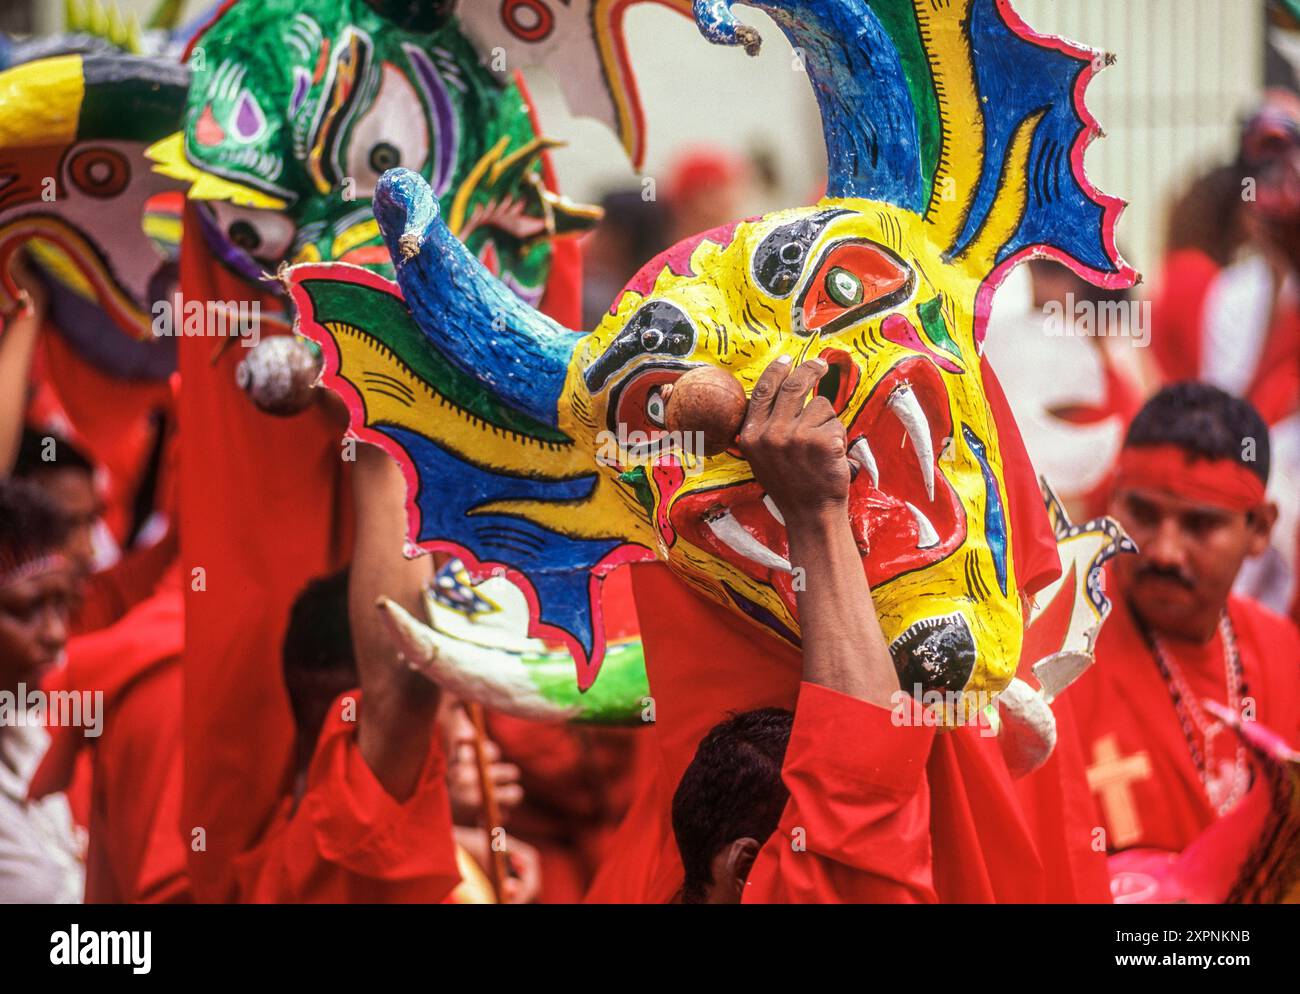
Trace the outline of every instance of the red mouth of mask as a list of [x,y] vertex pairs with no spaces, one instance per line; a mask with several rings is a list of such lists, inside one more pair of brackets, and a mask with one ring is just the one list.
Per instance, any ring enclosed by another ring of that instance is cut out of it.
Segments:
[[[869,584],[874,588],[906,573],[931,566],[964,544],[967,521],[961,501],[937,463],[954,437],[949,402],[941,374],[929,359],[919,357],[901,360],[880,379],[848,423],[848,440],[856,471],[849,490],[848,515]],[[756,480],[684,494],[672,504],[668,519],[679,535],[758,582],[773,585],[792,615],[796,617],[794,579],[788,567],[789,550],[786,529]],[[842,415],[857,384],[858,369],[843,351],[828,348],[820,354],[832,367],[819,389]]]

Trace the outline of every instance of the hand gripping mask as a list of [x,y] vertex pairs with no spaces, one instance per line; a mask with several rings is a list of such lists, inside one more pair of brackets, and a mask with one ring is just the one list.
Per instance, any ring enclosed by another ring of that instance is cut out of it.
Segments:
[[[999,437],[980,381],[981,343],[993,291],[1010,267],[1031,255],[1052,257],[1104,287],[1130,286],[1136,276],[1114,250],[1113,228],[1122,204],[1095,191],[1082,174],[1083,150],[1099,129],[1082,104],[1084,88],[1105,57],[1028,29],[1005,0],[766,0],[752,4],[771,15],[800,55],[820,104],[829,164],[828,195],[816,204],[737,222],[682,242],[641,269],[596,328],[586,335],[560,327],[514,297],[453,237],[426,179],[405,169],[386,173],[375,192],[375,215],[396,263],[397,286],[362,272],[326,266],[296,266],[289,277],[304,332],[323,343],[327,381],[350,402],[356,434],[385,446],[407,468],[412,541],[424,548],[456,552],[474,577],[506,575],[527,593],[534,634],[563,639],[576,658],[579,686],[590,686],[605,654],[598,611],[600,579],[622,563],[661,559],[691,588],[781,640],[799,645],[799,621],[784,526],[735,447],[706,457],[665,427],[663,389],[691,368],[709,364],[728,370],[749,390],[776,356],[823,357],[831,370],[819,386],[847,427],[855,464],[848,515],[903,687],[952,692],[974,702],[1007,686],[1019,662],[1023,627]],[[737,21],[725,0],[695,3],[696,22],[711,42],[757,48],[758,33]]]

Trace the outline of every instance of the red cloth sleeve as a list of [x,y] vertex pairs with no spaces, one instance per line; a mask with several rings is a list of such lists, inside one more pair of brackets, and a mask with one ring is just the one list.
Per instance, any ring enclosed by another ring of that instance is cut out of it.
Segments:
[[[306,790],[295,812],[281,817],[261,846],[240,859],[241,900],[262,903],[434,903],[442,901],[460,882],[445,777],[445,761],[435,737],[416,789],[406,801],[398,802],[384,789],[362,757],[356,739],[357,722],[343,719],[342,696],[325,721],[309,771]],[[355,697],[361,707],[359,691],[343,695]]]
[[760,851],[745,887],[744,903],[934,903],[931,863],[929,791],[924,771],[935,731],[921,721],[921,709],[908,699],[910,725],[896,724],[893,711],[805,681],[801,686],[782,774],[790,795],[778,829]]
[[115,624],[136,606],[154,592],[163,581],[169,568],[177,567],[177,546],[173,534],[149,547],[129,551],[112,567],[87,578],[81,603],[74,618],[75,635],[91,633]]

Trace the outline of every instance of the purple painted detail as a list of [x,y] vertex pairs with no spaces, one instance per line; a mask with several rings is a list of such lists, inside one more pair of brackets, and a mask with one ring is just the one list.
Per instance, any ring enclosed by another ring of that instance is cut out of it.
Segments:
[[244,142],[250,142],[261,134],[265,126],[265,119],[260,107],[252,93],[246,90],[240,94],[233,126],[235,137]]
[[[132,381],[164,381],[176,368],[176,337],[136,340],[122,331],[103,308],[41,273],[39,277],[48,287],[51,324],[79,356],[101,372],[118,379]],[[178,269],[173,263],[163,263],[149,281],[149,301],[169,300],[177,285]]]
[[201,207],[192,213],[198,219],[200,232],[209,249],[214,253],[222,264],[237,275],[256,286],[264,286],[262,282],[266,269],[254,260],[242,249],[232,244],[215,221],[209,210]]
[[291,99],[289,113],[292,118],[301,108],[310,89],[311,79],[310,73],[297,66],[294,71],[295,80],[294,89]]
[[923,342],[917,330],[911,321],[901,314],[896,313],[888,316],[883,322],[880,329],[882,336],[887,340],[925,354],[931,358],[940,368],[948,372],[958,374],[963,372],[962,368],[946,357],[936,352]]
[[499,277],[516,296],[531,306],[539,307],[545,292],[546,286],[533,287],[525,285],[517,280],[510,272],[506,271],[501,273]]
[[417,81],[423,89],[429,106],[433,112],[435,161],[432,178],[430,184],[436,196],[440,197],[446,193],[452,182],[458,144],[457,118],[450,96],[440,75],[425,52],[412,45],[403,45],[403,49],[416,72]]

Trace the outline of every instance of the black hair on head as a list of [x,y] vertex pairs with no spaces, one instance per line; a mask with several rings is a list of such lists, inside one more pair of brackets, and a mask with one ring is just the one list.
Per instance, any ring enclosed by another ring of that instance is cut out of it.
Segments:
[[53,553],[59,551],[67,540],[69,526],[66,518],[53,500],[37,485],[25,480],[0,478],[0,573]]
[[686,874],[681,897],[684,903],[702,903],[713,880],[711,864],[716,854],[735,840],[748,837],[763,843],[776,829],[789,795],[780,774],[793,722],[792,712],[777,708],[763,708],[736,714],[715,726],[701,742],[674,795],[672,805],[672,826]]
[[94,465],[87,455],[73,443],[57,433],[23,426],[20,445],[12,475],[18,478],[28,479],[39,473],[55,470],[72,469],[94,475]]
[[1135,448],[1174,445],[1196,456],[1211,459],[1233,459],[1267,483],[1270,466],[1269,430],[1260,415],[1250,403],[1207,383],[1186,381],[1168,385],[1147,401],[1130,424],[1125,441],[1125,448]]

